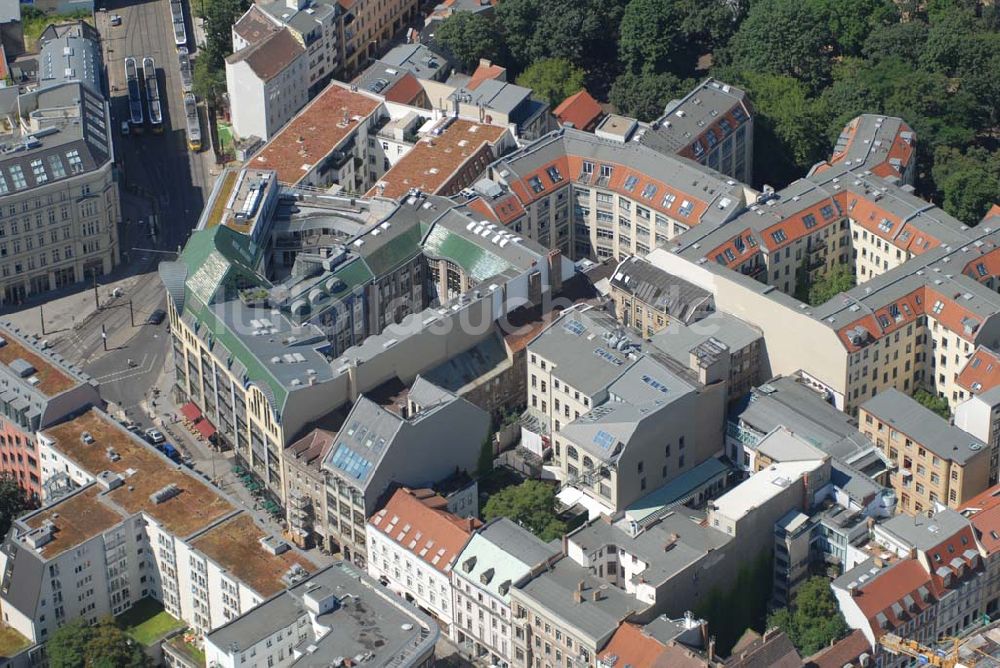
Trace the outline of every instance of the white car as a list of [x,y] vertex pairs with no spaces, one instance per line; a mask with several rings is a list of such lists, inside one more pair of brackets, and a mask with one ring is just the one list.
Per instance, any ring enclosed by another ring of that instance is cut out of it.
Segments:
[[150,428],[145,431],[146,438],[152,445],[158,445],[164,442],[165,438],[161,432],[154,428]]
[[110,18],[110,26],[120,26],[122,23],[122,17],[116,14],[112,14]]
[[129,121],[122,121],[120,126],[121,134],[124,136],[128,136],[130,133],[130,125]]

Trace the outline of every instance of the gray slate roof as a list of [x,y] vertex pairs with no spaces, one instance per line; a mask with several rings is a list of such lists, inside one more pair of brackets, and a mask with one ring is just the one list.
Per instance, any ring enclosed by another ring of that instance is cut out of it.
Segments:
[[888,389],[865,402],[861,407],[885,423],[892,429],[896,429],[941,458],[963,464],[988,449],[986,444],[965,431],[951,424],[910,397],[894,389]]
[[[551,568],[517,588],[521,597],[530,600],[552,618],[557,619],[567,626],[576,629],[586,638],[594,642],[599,648],[613,634],[623,620],[635,612],[645,609],[647,605],[621,590],[599,579],[567,557],[563,557]],[[576,603],[573,596],[580,582],[584,582],[583,601]],[[599,591],[600,600],[592,601],[592,593]]]

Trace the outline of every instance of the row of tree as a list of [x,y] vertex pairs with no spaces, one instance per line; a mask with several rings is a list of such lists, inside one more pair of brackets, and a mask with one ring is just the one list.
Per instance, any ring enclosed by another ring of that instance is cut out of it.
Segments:
[[738,0],[501,0],[493,16],[460,12],[447,19],[437,32],[438,39],[468,71],[486,57],[521,75],[524,84],[541,81],[541,96],[557,101],[571,92],[581,78],[593,95],[608,100],[621,112],[648,122],[661,114],[666,103],[690,89],[697,79],[709,74],[747,89],[756,114],[756,185],[783,186],[829,155],[834,141],[848,120],[863,112],[901,116],[918,134],[918,188],[964,222],[974,225],[1000,196],[1000,154],[997,150],[1000,95],[1000,8],[969,0],[755,0],[748,8]]

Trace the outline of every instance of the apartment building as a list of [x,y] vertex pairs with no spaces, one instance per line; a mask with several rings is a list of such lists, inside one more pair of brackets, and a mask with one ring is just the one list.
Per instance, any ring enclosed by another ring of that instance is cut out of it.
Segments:
[[235,52],[226,58],[225,66],[228,98],[230,102],[232,126],[238,138],[254,137],[267,141],[295,115],[308,101],[308,71],[305,47],[288,28],[282,28],[269,37]]
[[[506,127],[478,123],[448,115],[435,123],[421,140],[417,141],[413,148],[381,176],[367,195],[400,200],[414,189],[424,193],[438,195],[453,195],[473,184],[497,157],[514,147],[514,139]],[[388,151],[387,143],[381,149]]]
[[145,596],[161,601],[166,611],[202,633],[227,623],[316,568],[312,562],[275,536],[266,532],[252,515],[237,508],[228,498],[135,437],[100,411],[93,409],[39,433],[43,481],[63,477],[71,491],[42,508],[18,519],[0,554],[4,575],[2,590],[4,621],[34,643],[44,643],[65,621],[82,618],[94,623],[100,616],[121,614]]
[[513,653],[510,665],[516,667],[597,666],[598,655],[624,621],[650,621],[654,615],[645,604],[619,588],[611,586],[591,572],[568,557],[564,557],[539,574],[512,586],[510,592],[513,627]]
[[[752,390],[748,401],[731,412],[727,421],[726,450],[731,462],[744,470],[755,471],[763,467],[757,462],[759,445],[770,434],[783,426],[799,438],[843,465],[858,471],[873,481],[888,484],[889,460],[860,430],[856,419],[836,408],[830,401],[830,397],[805,380],[795,377],[780,377],[771,379]],[[894,500],[885,497],[881,502],[894,507]]]
[[752,109],[744,91],[728,84],[709,78],[702,82],[682,98],[668,103],[662,116],[650,124],[649,129],[642,134],[640,141],[665,153],[671,152],[699,163],[744,183],[752,183],[753,149],[753,122]]
[[899,512],[917,515],[940,506],[957,508],[989,487],[990,473],[990,448],[977,438],[953,425],[904,394],[890,388],[866,402],[858,409],[860,430],[888,457],[894,468],[889,478],[899,500],[897,508]]
[[101,404],[97,383],[56,354],[43,348],[38,341],[32,339],[10,324],[0,325],[0,450],[0,471],[13,477],[31,500],[38,502],[45,498],[36,433],[88,406]]
[[47,28],[39,39],[40,52],[37,87],[18,95],[0,134],[3,151],[0,161],[0,238],[0,303],[14,305],[33,295],[60,288],[110,272],[119,261],[118,230],[120,211],[118,187],[113,168],[114,160],[110,114],[101,81],[103,65],[97,32],[84,22]]
[[481,448],[489,433],[489,416],[482,410],[419,378],[410,389],[405,405],[380,405],[363,396],[356,401],[337,436],[337,441],[322,464],[327,476],[327,511],[325,532],[331,545],[337,544],[345,557],[364,567],[368,562],[367,520],[375,514],[393,484],[403,484],[414,488],[432,485],[458,471],[474,471]]
[[287,515],[291,537],[300,547],[315,546],[323,550],[326,546],[325,523],[323,519],[327,516],[326,483],[320,467],[322,460],[327,456],[335,441],[336,432],[318,428],[284,449],[282,460],[282,478],[284,485],[282,497],[287,500]]
[[539,303],[575,271],[571,263],[489,223],[476,222],[469,208],[440,197],[411,196],[401,203],[325,195],[277,186],[274,173],[250,169],[222,174],[199,223],[178,261],[161,263],[160,271],[168,296],[178,401],[193,403],[247,467],[281,499],[283,450],[313,427],[313,423],[395,377],[406,383],[490,337],[493,328],[483,326],[522,306]]
[[[497,218],[511,229],[574,258],[590,257],[622,259],[629,255],[643,256],[689,229],[706,223],[713,227],[737,215],[749,197],[745,188],[698,164],[641,142],[630,141],[631,132],[611,139],[578,130],[563,128],[495,162],[489,175],[502,189],[496,198]],[[503,194],[509,192],[517,204],[509,204]]]
[[650,264],[641,257],[629,256],[622,260],[615,269],[610,280],[611,294],[617,319],[644,337],[649,337],[661,331],[675,321],[686,325],[698,321],[715,310],[711,293],[683,280],[670,275]]
[[447,512],[447,500],[429,489],[413,490],[403,487],[394,491],[383,507],[368,520],[368,574],[381,582],[391,591],[429,613],[444,627],[450,629],[455,617],[451,580],[451,574],[456,567],[459,554],[481,523],[477,518],[463,518]]
[[873,557],[833,581],[831,585],[847,624],[864,634],[877,661],[887,668],[909,665],[910,657],[888,654],[877,643],[888,632],[929,645],[960,635],[981,622],[986,584],[985,550],[977,540],[973,525],[960,514],[948,508],[917,521],[903,514],[875,527],[873,540],[887,557]]
[[283,668],[287,666],[329,664],[338,657],[365,658],[357,660],[377,665],[390,665],[402,668],[428,668],[434,664],[434,647],[440,633],[435,623],[417,608],[390,594],[374,580],[345,562],[337,562],[261,603],[257,608],[205,635],[205,663],[222,668]]
[[643,349],[639,340],[629,336],[608,313],[590,307],[573,307],[566,311],[528,345],[528,380],[527,405],[543,419],[545,433],[551,434],[552,468],[562,482],[578,489],[610,515],[714,455],[722,440],[721,427],[726,395],[726,376],[700,375],[653,348]]
[[507,518],[498,518],[475,531],[459,554],[451,571],[454,615],[452,637],[464,654],[474,660],[494,664],[501,668],[510,668],[513,660],[513,628],[510,590],[515,584],[540,572],[556,561],[562,555],[559,549],[543,542],[529,532]]
[[374,178],[369,173],[382,174],[382,162],[374,160],[369,150],[368,133],[386,113],[380,99],[361,91],[353,91],[345,84],[333,82],[317,95],[270,139],[247,163],[249,168],[276,171],[278,181],[288,184],[326,189],[335,184],[348,193],[363,193],[369,189]]
[[306,69],[305,90],[293,92],[297,99],[304,93],[307,99],[317,96],[344,66],[343,33],[344,11],[339,3],[322,0],[279,0],[252,4],[232,27],[233,52],[237,54],[245,49],[260,47],[269,51],[272,47],[262,45],[273,39],[286,39],[278,36],[284,29],[288,31],[304,52],[301,57]]
[[679,363],[694,369],[704,368],[711,371],[714,376],[720,375],[727,379],[727,394],[730,402],[741,399],[763,380],[765,368],[764,339],[760,331],[748,324],[725,313],[713,312],[689,326],[678,320],[672,320],[666,328],[651,337],[652,344]]
[[[897,119],[866,117],[857,123],[851,146],[866,146],[863,154],[823,164],[779,193],[766,193],[745,214],[713,229],[701,225],[668,249],[652,251],[649,261],[713,293],[717,308],[757,325],[766,335],[772,373],[801,374],[832,395],[836,406],[853,413],[862,402],[890,386],[908,393],[920,386],[956,404],[960,395],[957,379],[969,356],[981,344],[992,346],[997,337],[997,295],[988,287],[994,230],[989,226],[970,229],[899,185],[913,158],[913,134]],[[809,272],[824,272],[838,264],[851,266],[860,285],[822,305],[810,306],[793,297]],[[796,343],[804,339],[816,342],[808,349]],[[871,131],[861,139],[862,127]]]
[[993,617],[1000,608],[1000,559],[998,550],[1000,543],[993,537],[1000,515],[997,509],[1000,504],[1000,489],[995,486],[966,502],[959,512],[972,523],[976,536],[982,548],[986,564],[985,584],[982,596],[983,612]]

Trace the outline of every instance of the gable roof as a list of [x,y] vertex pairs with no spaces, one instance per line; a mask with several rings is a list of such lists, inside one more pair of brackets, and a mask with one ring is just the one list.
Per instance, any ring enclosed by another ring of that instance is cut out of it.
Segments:
[[553,113],[561,124],[571,126],[583,130],[587,129],[603,115],[603,111],[596,100],[590,95],[586,89],[581,90],[567,98],[557,106]]
[[480,520],[473,518],[461,518],[445,510],[446,500],[430,490],[411,490],[404,487],[396,490],[384,507],[369,519],[369,525],[379,531],[440,572],[447,574],[452,570],[458,555],[470,538],[472,530],[481,525]]
[[236,52],[226,58],[227,63],[234,64],[245,61],[258,78],[266,82],[278,75],[294,62],[296,58],[305,53],[305,48],[294,36],[289,29],[283,28],[253,45]]

